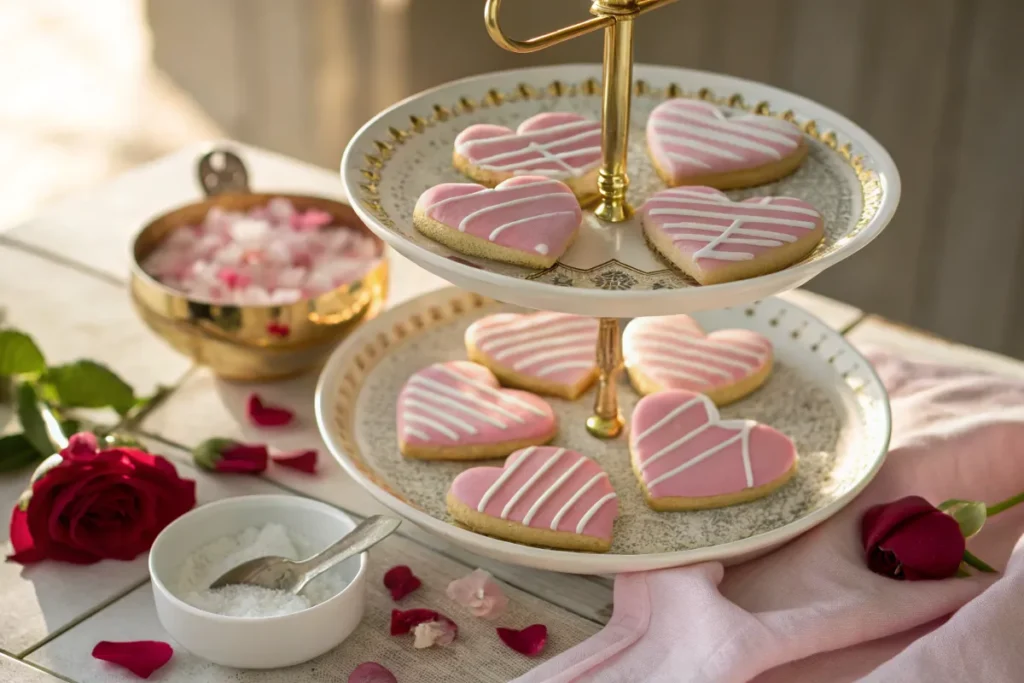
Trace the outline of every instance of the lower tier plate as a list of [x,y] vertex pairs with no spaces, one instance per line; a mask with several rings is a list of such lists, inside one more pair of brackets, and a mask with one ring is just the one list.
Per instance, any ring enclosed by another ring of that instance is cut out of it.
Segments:
[[[795,440],[800,456],[798,475],[780,489],[761,500],[721,509],[690,512],[656,512],[646,506],[630,466],[626,437],[601,442],[588,434],[584,422],[592,407],[594,388],[577,401],[548,398],[559,418],[559,432],[552,444],[571,448],[596,459],[608,473],[621,501],[613,545],[609,553],[595,554],[530,547],[478,534],[450,523],[444,500],[451,479],[468,467],[500,461],[470,463],[430,462],[405,459],[397,448],[395,404],[407,377],[428,364],[465,358],[463,335],[469,324],[483,315],[518,309],[452,287],[416,298],[363,325],[336,350],[321,374],[315,398],[318,427],[331,452],[350,475],[383,504],[410,521],[472,551],[508,563],[561,572],[594,574],[649,570],[712,560],[734,562],[768,551],[819,524],[850,502],[872,480],[886,455],[891,425],[887,394],[868,362],[839,334],[798,307],[774,298],[746,306],[694,314],[706,331],[739,326],[765,334],[775,346],[775,368],[766,384],[750,396],[721,410],[723,419],[752,418],[781,430]],[[624,377],[620,386],[620,406],[627,422],[638,397]]]

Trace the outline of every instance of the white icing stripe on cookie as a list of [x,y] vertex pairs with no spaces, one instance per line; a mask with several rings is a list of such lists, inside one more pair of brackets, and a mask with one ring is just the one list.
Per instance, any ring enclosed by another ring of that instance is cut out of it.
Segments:
[[[649,325],[643,332],[643,339],[641,343],[648,343],[652,341],[663,341],[668,346],[663,346],[663,350],[669,350],[680,345],[690,346],[707,351],[711,355],[716,357],[725,351],[750,358],[754,362],[751,366],[762,363],[768,353],[764,348],[754,349],[742,342],[732,341],[724,349],[720,342],[709,341],[705,338],[695,336],[692,329],[673,328],[673,331],[678,331],[683,338],[675,337],[664,334],[654,325]],[[670,327],[670,325],[659,321],[655,324]]]
[[[499,405],[482,400],[475,396],[458,391],[458,389],[432,379],[420,376],[414,376],[409,381],[410,385],[422,385],[452,397],[465,400],[482,407],[495,410],[517,422],[522,423],[523,419],[518,415]],[[439,396],[435,399],[465,412],[470,412],[481,419],[501,429],[507,428],[505,424],[483,412],[475,411],[461,403],[456,405],[454,401],[446,400]]]
[[[674,239],[711,239],[714,235],[686,233],[677,232],[684,229],[690,229],[705,230],[713,233],[720,231],[718,227],[710,227],[706,224],[693,222],[676,222],[674,223],[667,223],[661,226]],[[733,234],[765,238],[773,241],[784,242],[796,242],[798,236],[750,228],[734,228]]]
[[[565,335],[595,327],[591,319],[573,318],[559,324],[548,324],[564,314],[556,314],[550,317],[528,318],[526,322],[515,324],[495,324],[491,330],[481,332],[476,339],[478,347],[482,350],[495,353],[495,358],[500,358],[503,354],[514,353],[520,349],[517,345],[538,340],[563,339]],[[507,334],[528,327],[529,331],[516,334]]]
[[[668,479],[713,456],[739,440],[742,446],[742,454],[748,488],[754,484],[749,459],[749,431],[756,422],[746,421],[740,432],[711,448],[704,451],[682,464],[647,482],[648,489]],[[644,464],[648,463],[661,453],[651,456]],[[704,425],[693,433],[701,431],[708,425]],[[688,437],[678,440],[681,445]]]
[[[493,241],[505,230],[511,227],[537,220],[558,216],[567,215],[574,215],[574,211],[563,211],[561,212],[554,212],[532,216],[505,223],[495,228],[490,234],[488,240]],[[537,245],[539,247],[545,245]]]
[[[595,122],[587,120],[580,120],[531,131],[527,133],[481,138],[461,142],[456,145],[457,149],[467,151],[477,145],[498,142],[503,142],[540,137],[556,133],[570,131],[579,128],[592,127],[596,125]],[[558,142],[563,143],[570,139],[562,139]]]
[[602,507],[608,502],[616,498],[616,493],[608,493],[591,506],[591,508],[584,514],[576,528],[576,534],[583,534],[586,526]]
[[492,354],[494,358],[499,360],[520,353],[553,346],[561,346],[569,344],[578,345],[583,342],[592,341],[594,336],[591,329],[590,332],[578,334],[547,338],[535,339],[531,341],[518,344],[505,348]]
[[497,188],[493,189],[486,188],[466,194],[462,194],[446,198],[438,201],[425,207],[423,211],[427,213],[446,205],[451,204],[480,195],[489,193],[500,194],[542,186],[554,186],[552,180],[544,180],[542,181],[520,184],[500,189]]
[[598,481],[607,476],[607,473],[602,472],[595,475],[571,497],[559,511],[553,519],[550,526],[551,530],[557,530],[562,518],[571,511],[574,506]]
[[[549,312],[545,313],[541,312],[522,316],[516,316],[510,320],[493,321],[491,328],[479,332],[476,338],[479,347],[483,349],[487,348],[493,338],[497,343],[506,342],[515,342],[532,338],[543,335],[548,327],[542,329],[543,325],[564,316],[564,314]],[[512,316],[509,314],[495,314],[495,319],[501,316]],[[558,324],[554,329],[561,330],[563,326]],[[520,332],[522,329],[527,331],[520,334],[509,334]],[[565,324],[572,324],[576,321],[571,321]]]
[[681,358],[657,353],[649,353],[648,356],[651,360],[658,361],[673,366],[695,369],[726,378],[732,377],[728,371],[686,357]]
[[585,369],[594,367],[594,362],[591,360],[573,360],[571,361],[565,361],[548,365],[536,372],[537,376],[547,376],[568,369]]
[[[666,196],[670,191],[666,191],[651,199],[652,203],[677,203],[694,204],[719,209],[732,207],[733,204],[723,201],[718,201],[707,199],[708,195],[694,192],[688,193],[676,193],[681,196]],[[780,203],[781,204],[762,204],[756,205],[757,209],[769,212],[794,213],[808,215],[816,217],[819,213],[812,209]]]
[[[695,115],[686,107],[668,107],[659,118],[658,124],[677,121],[685,124],[679,128],[689,131],[691,126],[697,126],[727,133],[736,133],[738,129],[727,122],[732,121],[741,121],[750,125],[743,128],[742,133],[753,137],[783,145],[794,145],[800,139],[793,135],[793,126],[787,122],[760,116],[743,116],[731,118],[725,116],[723,112],[715,107],[710,107],[706,110],[716,118],[711,118]],[[792,134],[786,135],[780,131],[770,130],[774,127],[784,129]]]
[[[559,177],[566,175],[581,176],[588,172],[599,163],[601,126],[597,121],[579,120],[507,135],[467,140],[456,139],[455,147],[456,153],[465,158],[474,166],[481,169],[498,172],[513,172],[525,170],[532,174]],[[527,142],[525,147],[500,152],[478,159],[471,157],[473,148],[483,145],[503,144],[507,142]],[[573,145],[592,138],[594,144],[587,147],[571,149],[558,149],[567,145]],[[580,129],[580,133],[543,142],[538,140]],[[561,170],[537,169],[538,164],[555,163]],[[571,163],[571,158],[585,157],[583,164]],[[528,158],[509,162],[523,156]]]
[[668,413],[662,418],[639,435],[633,443],[638,445],[643,439],[659,430],[676,417],[695,405],[703,404],[707,410],[708,400],[703,394],[698,396],[678,406]]
[[547,461],[516,491],[506,504],[501,513],[500,518],[506,519],[519,501],[524,497],[534,484],[548,472],[558,461],[565,452],[565,448],[560,448],[551,455]]
[[[443,373],[457,380],[462,381],[487,394],[501,401],[505,401],[515,405],[541,417],[546,416],[545,412],[533,405],[517,397],[506,392],[502,392],[490,386],[483,384],[443,366],[437,366],[437,369]],[[488,405],[493,408],[493,403]],[[512,416],[519,420],[518,416]]]
[[569,469],[565,472],[554,482],[547,489],[535,502],[529,510],[523,520],[523,524],[529,526],[535,516],[546,502],[551,498],[572,475],[585,464],[585,460],[581,458]]
[[[556,198],[568,198],[568,195],[562,192],[556,192],[533,196],[519,198],[493,205],[487,206],[472,212],[465,216],[459,224],[457,229],[461,232],[465,232],[469,226],[470,222],[474,219],[492,212],[496,211],[509,207],[524,204],[531,203],[545,199]],[[570,213],[574,214],[574,212],[558,212],[546,215],[561,215],[565,213]],[[495,236],[492,231],[491,242]]]
[[[714,353],[715,349],[701,352],[696,349],[685,348],[689,340],[681,340],[676,344],[671,345],[659,343],[649,338],[636,343],[637,349],[646,352],[651,349],[663,351],[667,354],[659,354],[654,352],[644,353],[651,358],[688,361],[695,363],[700,363],[694,356],[708,358],[716,362],[743,370],[748,370],[757,366],[759,362],[745,362],[737,360],[720,353]],[[726,376],[731,374],[719,368],[713,370]]]
[[403,417],[406,423],[417,423],[427,427],[446,436],[453,441],[457,442],[461,439],[456,432],[434,419],[418,414],[406,412]]
[[436,418],[444,421],[457,427],[468,434],[475,434],[479,431],[469,423],[436,407],[424,402],[413,399],[409,399],[404,403],[408,407],[416,408]]
[[517,370],[521,370],[545,361],[566,356],[574,355],[579,353],[579,349],[570,347],[551,350],[534,354],[513,364],[513,368]]
[[507,464],[499,477],[487,490],[481,498],[477,508],[477,512],[483,512],[493,496],[499,491],[502,486],[530,457],[536,451],[536,447],[529,447],[523,452],[524,453],[509,465]]
[[665,153],[669,158],[686,163],[710,169],[711,165],[697,158],[671,151],[666,151]]
[[[717,143],[721,143],[753,150],[767,154],[776,158],[781,158],[781,153],[772,147],[748,139],[741,136],[718,131],[709,127],[701,127],[690,123],[682,124],[673,121],[667,117],[654,123],[656,129],[660,129],[662,137],[684,146],[693,146],[697,141],[684,137],[676,136],[664,131],[677,131]],[[703,151],[716,154],[725,151],[713,145],[703,145]],[[743,158],[730,152],[730,157],[738,160]]]
[[429,434],[423,431],[409,425],[406,425],[404,430],[405,436],[414,436],[422,440],[429,440]]
[[[734,213],[696,210],[692,209],[680,209],[654,208],[649,211],[650,215],[686,216],[725,219],[735,221],[748,221],[756,223],[775,224],[806,229],[814,229],[817,224],[812,221],[802,221],[771,217],[760,216],[753,214],[746,214],[738,215]],[[741,202],[733,206],[747,208]],[[707,229],[712,229],[717,226],[707,225]],[[763,199],[771,199],[769,196]]]

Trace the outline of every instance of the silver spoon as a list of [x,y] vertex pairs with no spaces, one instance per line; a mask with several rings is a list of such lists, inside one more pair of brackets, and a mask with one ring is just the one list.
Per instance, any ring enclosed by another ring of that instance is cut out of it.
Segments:
[[268,556],[247,561],[223,574],[211,584],[210,588],[215,589],[234,584],[247,584],[294,593],[298,593],[310,581],[343,561],[368,549],[394,532],[401,523],[397,518],[378,515],[367,518],[341,539],[306,560],[294,561],[278,556]]

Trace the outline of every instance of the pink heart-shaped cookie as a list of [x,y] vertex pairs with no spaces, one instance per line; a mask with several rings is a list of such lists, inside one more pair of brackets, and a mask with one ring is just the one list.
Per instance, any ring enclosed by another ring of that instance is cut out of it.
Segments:
[[663,190],[651,196],[642,207],[642,224],[648,241],[668,260],[702,284],[711,284],[750,277],[779,270],[801,259],[817,245],[824,233],[822,214],[805,201],[790,197],[756,197],[734,202],[722,192],[710,187],[688,187]]
[[455,139],[453,159],[456,167],[474,179],[492,185],[511,177],[522,175],[540,175],[565,181],[580,197],[596,193],[596,173],[601,161],[601,124],[575,113],[551,112],[536,115],[521,123],[515,132],[503,126],[491,124],[475,124],[461,132]]
[[721,420],[715,405],[704,395],[681,390],[670,390],[646,396],[639,401],[632,416],[629,443],[633,468],[641,484],[649,506],[657,510],[682,510],[721,507],[762,497],[787,481],[796,470],[797,456],[793,442],[777,430],[750,420]]
[[587,389],[597,375],[595,352],[597,341],[598,323],[595,319],[555,312],[539,312],[526,314],[503,313],[486,316],[474,322],[465,332],[465,341],[469,358],[490,368],[504,384],[542,393],[574,399]]
[[408,457],[423,459],[479,459],[503,456],[525,446],[546,443],[556,433],[556,420],[551,406],[538,396],[525,392],[500,388],[497,378],[486,368],[470,361],[453,361],[444,363],[436,363],[413,374],[402,388],[397,400],[397,427],[401,452]]
[[618,514],[617,498],[605,472],[597,463],[577,452],[562,448],[542,446],[523,449],[511,454],[502,467],[476,467],[464,471],[453,480],[448,495],[448,509],[456,521],[476,531],[523,543],[562,548],[603,551],[610,547],[613,523]]
[[433,239],[463,253],[536,268],[546,268],[555,263],[572,242],[582,221],[582,212],[571,190],[558,180],[536,176],[520,176],[503,182],[491,190],[480,185],[447,183],[433,187],[421,195],[414,210],[414,225],[422,232]]
[[626,326],[623,337],[624,361],[632,383],[639,393],[648,394],[668,389],[681,389],[703,393],[720,406],[743,397],[759,387],[769,375],[772,365],[772,344],[766,337],[750,330],[740,329],[719,330],[706,334],[692,317],[682,315],[636,318]]
[[807,148],[803,134],[796,125],[783,119],[758,115],[743,115],[728,117],[718,107],[706,102],[684,99],[671,99],[656,107],[649,117],[646,129],[649,152],[660,175],[670,185],[707,185],[724,189],[757,185],[779,178],[795,170],[806,154]]

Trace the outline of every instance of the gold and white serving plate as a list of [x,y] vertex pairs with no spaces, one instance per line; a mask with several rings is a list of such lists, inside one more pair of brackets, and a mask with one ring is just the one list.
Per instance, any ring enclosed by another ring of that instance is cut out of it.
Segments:
[[[483,315],[516,308],[450,287],[415,299],[384,313],[355,331],[334,353],[321,375],[316,394],[317,424],[332,454],[355,480],[387,507],[414,523],[481,555],[518,565],[571,573],[612,573],[655,569],[710,560],[737,561],[770,550],[825,520],[851,501],[870,481],[883,462],[891,430],[887,394],[868,362],[839,334],[800,308],[773,297],[747,306],[700,313],[695,316],[705,328],[746,327],[766,335],[774,345],[777,365],[764,388],[721,411],[725,418],[753,418],[780,429],[793,438],[801,455],[798,474],[779,490],[758,501],[717,510],[690,512],[655,512],[646,507],[630,466],[625,436],[605,442],[591,437],[583,425],[590,411],[593,390],[575,402],[549,398],[559,418],[560,431],[553,443],[580,451],[596,459],[608,473],[621,503],[611,552],[602,555],[525,546],[481,535],[452,524],[445,510],[445,495],[452,478],[472,464],[407,460],[397,447],[395,406],[400,389],[410,374],[433,362],[464,359],[463,334],[469,324]],[[638,397],[624,380],[620,392],[620,406],[627,419]]]
[[853,122],[814,102],[779,89],[733,77],[672,67],[636,65],[629,145],[629,200],[637,208],[653,193],[666,187],[653,169],[646,152],[645,124],[653,107],[670,97],[698,97],[729,108],[732,113],[752,112],[791,119],[804,129],[811,152],[798,172],[777,182],[728,194],[734,198],[772,194],[795,196],[810,202],[825,215],[825,238],[815,251],[799,263],[772,274],[719,285],[699,286],[660,260],[645,243],[637,217],[620,224],[603,223],[586,211],[583,228],[573,245],[552,268],[539,271],[459,254],[415,231],[411,218],[420,193],[441,182],[470,182],[452,167],[453,141],[457,134],[472,123],[489,122],[514,128],[526,118],[544,111],[572,111],[600,120],[600,64],[554,66],[493,73],[452,82],[414,96],[382,112],[363,127],[347,145],[340,174],[356,211],[371,229],[403,255],[454,284],[497,299],[535,309],[555,310],[593,316],[661,315],[726,307],[760,299],[797,286],[857,251],[877,236],[890,220],[899,200],[900,186],[897,170],[884,148]]

